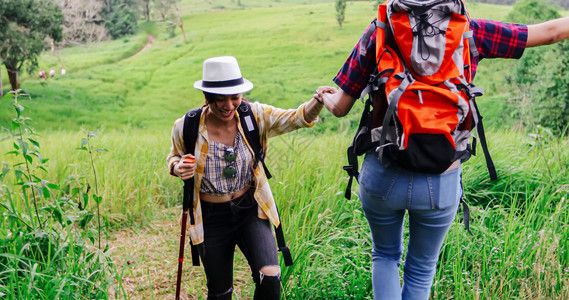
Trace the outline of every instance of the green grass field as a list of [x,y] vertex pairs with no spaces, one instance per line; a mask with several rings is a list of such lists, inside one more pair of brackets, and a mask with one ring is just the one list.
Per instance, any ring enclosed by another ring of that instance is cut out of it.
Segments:
[[[255,84],[255,88],[247,97],[283,107],[293,107],[308,99],[318,85],[333,85],[332,79],[358,39],[375,14],[373,1],[349,2],[346,11],[346,19],[341,29],[335,19],[334,4],[330,2],[300,5],[283,5],[279,2],[269,2],[271,7],[255,7],[268,1],[257,1],[236,10],[218,10],[219,6],[232,7],[229,1],[213,1],[209,6],[215,12],[189,14],[183,19],[188,40],[185,44],[178,29],[176,38],[168,38],[160,23],[141,27],[158,38],[149,49],[130,59],[125,59],[135,53],[146,43],[146,33],[102,44],[58,50],[41,56],[40,68],[47,70],[52,66],[59,71],[59,65],[66,66],[67,74],[43,81],[23,73],[22,88],[32,96],[30,115],[39,129],[75,130],[82,126],[89,129],[103,128],[114,129],[127,127],[154,130],[168,129],[173,120],[192,107],[199,105],[203,100],[201,94],[191,86],[200,78],[203,59],[219,55],[232,55],[238,58],[244,76]],[[498,19],[507,13],[509,7],[497,9],[487,5],[472,3],[471,15]],[[489,97],[509,91],[493,92],[500,83],[493,71],[485,71],[483,62],[479,70],[480,85],[487,87]],[[0,102],[0,125],[6,126],[9,121],[9,104]],[[194,8],[196,1],[184,1],[184,11],[201,11]],[[5,90],[9,87],[6,74],[3,78]],[[333,120],[328,126],[335,127],[338,120]],[[354,113],[350,118],[355,123],[358,118]],[[487,85],[483,78],[492,78]],[[332,115],[324,113],[324,120]],[[206,4],[201,10],[208,9]]]
[[[33,76],[23,75],[21,86],[32,98],[20,100],[26,108],[23,113],[38,133],[41,156],[49,159],[43,172],[34,157],[31,171],[44,180],[62,185],[71,178],[83,178],[94,188],[91,163],[87,152],[77,150],[85,137],[80,128],[100,131],[91,142],[93,147],[108,149],[94,156],[103,221],[108,235],[103,237],[103,244],[121,245],[124,231],[141,233],[135,240],[156,239],[162,253],[146,256],[148,249],[138,249],[144,256],[135,253],[109,254],[115,263],[106,271],[107,279],[92,280],[107,290],[86,291],[83,295],[106,295],[110,298],[131,299],[173,299],[176,270],[172,267],[177,255],[177,228],[165,236],[156,224],[167,224],[174,229],[181,204],[181,182],[168,174],[165,159],[170,147],[170,130],[174,120],[203,101],[201,94],[191,86],[200,78],[203,59],[219,55],[237,56],[243,75],[256,85],[247,98],[286,108],[294,107],[309,99],[317,85],[333,85],[332,79],[367,25],[373,18],[375,1],[348,1],[345,24],[340,28],[336,21],[333,1],[277,1],[243,0],[240,8],[235,0],[211,1],[185,0],[182,6],[188,42],[184,43],[179,29],[175,38],[168,38],[161,24],[144,24],[145,31],[124,39],[88,46],[57,50],[57,56],[46,52],[39,63],[43,69],[64,63],[69,73],[42,82]],[[476,84],[486,88],[487,94],[479,102],[491,130],[487,134],[499,177],[498,182],[489,182],[482,153],[463,165],[465,200],[470,204],[472,237],[463,228],[461,211],[446,240],[433,286],[432,299],[569,299],[569,215],[567,211],[569,154],[567,138],[528,134],[533,130],[514,127],[518,120],[506,121],[499,109],[515,90],[505,85],[503,77],[515,61],[484,62],[479,67]],[[268,164],[274,177],[270,183],[283,218],[287,240],[295,259],[295,266],[283,268],[283,299],[371,299],[371,243],[366,221],[357,198],[357,183],[351,201],[343,199],[347,177],[342,167],[345,163],[345,151],[350,142],[363,105],[358,105],[347,118],[337,119],[324,111],[317,126],[272,139],[268,155]],[[27,262],[20,253],[0,257],[14,262],[13,269],[27,274],[21,284],[16,271],[0,270],[0,298],[10,299],[10,291],[19,290],[24,299],[52,299],[64,289],[39,292],[40,287],[65,286],[74,280],[72,274],[22,272]],[[194,299],[204,298],[204,280],[199,268],[192,267],[187,259],[184,289]],[[469,7],[472,17],[502,19],[511,8],[470,2]],[[236,266],[236,299],[252,298],[252,285],[241,257]],[[25,198],[14,183],[15,177],[0,177],[0,201]],[[11,100],[1,100],[0,105],[0,125],[8,129],[15,114]],[[11,138],[0,142],[1,160],[11,167],[23,159],[3,154],[15,149]],[[6,227],[13,219],[3,216],[0,240],[10,239],[13,233]],[[132,57],[147,42],[147,32],[157,38],[151,47]],[[78,258],[71,271],[91,265],[92,261]],[[13,207],[22,213],[32,209],[22,200]],[[96,211],[95,202],[90,200],[89,209]],[[8,197],[5,186],[15,192]],[[43,280],[35,289],[27,288]],[[88,228],[97,229],[93,220]],[[3,72],[4,90],[8,86]]]

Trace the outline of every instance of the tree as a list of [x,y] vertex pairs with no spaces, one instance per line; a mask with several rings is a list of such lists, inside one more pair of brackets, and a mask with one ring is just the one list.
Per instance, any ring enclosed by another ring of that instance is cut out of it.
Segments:
[[46,38],[50,38],[54,41],[59,42],[62,38],[62,30],[63,16],[59,7],[52,0],[1,0],[0,5],[0,40],[2,43],[0,46],[0,57],[7,70],[12,90],[18,90],[19,86],[18,75],[22,67],[27,66],[27,72],[32,73],[37,66],[37,59],[40,53],[50,46],[45,42]]
[[181,0],[154,0],[155,6],[157,10],[160,15],[160,20],[165,20],[169,18],[169,15],[174,14],[175,11],[178,11],[179,14],[181,14],[180,10],[178,8],[178,2]]
[[336,12],[336,18],[338,22],[340,27],[341,27],[343,22],[345,18],[345,12],[346,4],[346,0],[336,0],[336,6],[335,4]]
[[132,34],[136,32],[138,28],[137,23],[137,0],[104,0],[102,14],[108,34],[114,39],[116,39],[126,35]]
[[145,17],[147,22],[150,22],[150,18],[151,10],[150,3],[154,0],[139,0],[140,4],[142,7],[143,14]]
[[101,15],[102,7],[102,2],[97,0],[55,0],[55,3],[59,5],[64,16],[63,31],[63,39],[60,45],[67,46],[78,45],[86,43],[99,42],[108,38],[104,22]]
[[[510,77],[511,81],[532,101],[530,121],[551,129],[558,133],[562,132],[569,124],[569,87],[569,41],[566,40],[552,45],[526,49],[524,56],[520,59]],[[541,0],[524,0],[514,4],[514,9],[507,17],[507,21],[528,24],[533,24],[561,17],[556,8],[547,4]]]
[[166,25],[166,31],[169,33],[170,37],[174,37],[176,27],[180,27],[183,37],[185,43],[187,41],[185,32],[184,27],[181,9],[179,8],[179,4],[180,0],[154,0],[155,5],[156,9],[160,15],[161,19]]
[[183,19],[181,13],[181,11],[175,6],[176,7],[174,15],[174,18],[177,26],[180,27],[181,31],[183,36],[184,42],[187,42],[186,36],[183,23]]

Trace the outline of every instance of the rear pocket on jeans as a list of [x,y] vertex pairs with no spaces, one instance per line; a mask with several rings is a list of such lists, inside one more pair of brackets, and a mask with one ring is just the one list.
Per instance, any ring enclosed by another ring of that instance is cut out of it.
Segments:
[[445,209],[453,206],[457,204],[458,200],[460,180],[460,167],[447,171],[443,173],[438,176],[430,176],[428,179],[430,182],[429,186],[432,197],[432,201],[435,209]]
[[381,200],[386,200],[398,177],[398,173],[392,172],[386,172],[386,170],[383,166],[380,168],[373,168],[373,165],[368,165],[369,167],[364,167],[361,172],[359,176],[359,183],[362,190],[369,196]]

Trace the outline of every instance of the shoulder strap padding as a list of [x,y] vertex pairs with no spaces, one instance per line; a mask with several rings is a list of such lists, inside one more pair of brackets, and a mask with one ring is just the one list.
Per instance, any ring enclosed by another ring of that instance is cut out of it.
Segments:
[[185,149],[185,152],[190,154],[195,155],[195,143],[196,143],[199,130],[199,123],[203,107],[193,109],[187,112],[185,116],[184,122],[183,135]]
[[247,101],[242,101],[238,108],[240,118],[240,122],[244,132],[246,138],[253,150],[255,158],[253,168],[256,168],[259,162],[261,162],[264,169],[266,175],[269,180],[272,176],[269,171],[264,162],[265,154],[260,141],[260,135],[258,125],[254,116],[251,109],[251,105]]

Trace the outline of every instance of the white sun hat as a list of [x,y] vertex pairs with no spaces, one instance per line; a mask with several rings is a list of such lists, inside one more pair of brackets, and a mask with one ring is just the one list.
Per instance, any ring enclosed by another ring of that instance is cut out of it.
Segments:
[[253,88],[253,84],[242,76],[238,63],[235,57],[231,56],[222,56],[206,59],[203,64],[203,80],[199,80],[194,83],[195,88],[209,93],[225,95],[231,95],[244,93],[249,91]]

